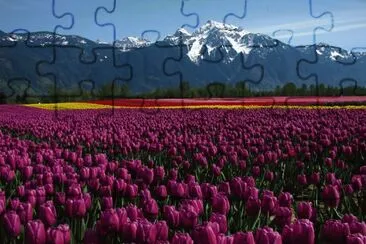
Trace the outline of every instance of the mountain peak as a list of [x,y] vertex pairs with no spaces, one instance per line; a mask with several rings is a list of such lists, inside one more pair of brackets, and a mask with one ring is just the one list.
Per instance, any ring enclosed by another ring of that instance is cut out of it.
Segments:
[[232,25],[220,22],[213,20],[208,20],[205,24],[201,26],[199,30],[203,31],[205,30],[216,29],[236,31],[243,31],[243,29],[239,27]]

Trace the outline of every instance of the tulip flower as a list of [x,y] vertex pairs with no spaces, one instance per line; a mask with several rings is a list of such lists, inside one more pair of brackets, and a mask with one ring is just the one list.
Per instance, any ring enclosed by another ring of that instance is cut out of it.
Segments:
[[248,216],[256,216],[259,212],[261,208],[261,201],[258,199],[253,198],[255,197],[249,197],[248,201],[246,203],[246,207],[245,209]]
[[135,205],[129,204],[130,205],[126,206],[126,210],[128,217],[131,221],[135,221],[139,218],[143,217],[143,215],[141,209],[137,208]]
[[24,225],[29,221],[33,219],[33,208],[31,204],[29,203],[20,203],[20,204],[17,209],[17,212],[20,218],[22,224]]
[[272,228],[267,227],[263,227],[256,230],[255,235],[255,243],[260,244],[282,244],[282,238],[280,234],[272,229]]
[[202,198],[203,196],[200,185],[197,183],[192,183],[194,182],[190,183],[189,182],[188,187],[189,195],[193,198],[203,199]]
[[38,220],[32,220],[27,223],[25,227],[25,243],[28,244],[45,244],[46,242],[46,234],[45,227],[42,221]]
[[210,216],[210,221],[218,223],[220,231],[220,233],[226,233],[228,229],[228,227],[226,215],[222,214],[212,213],[211,218]]
[[265,213],[269,213],[271,215],[273,214],[278,205],[278,202],[276,197],[267,195],[264,195],[261,200],[261,208],[264,214]]
[[293,199],[292,195],[288,192],[281,192],[278,197],[278,202],[281,207],[291,207],[291,206]]
[[108,233],[116,233],[120,228],[119,218],[117,213],[116,213],[115,209],[107,209],[102,212],[100,218],[100,222],[102,230]]
[[188,233],[181,233],[177,232],[179,233],[175,233],[172,239],[171,244],[192,244],[194,243],[191,237]]
[[246,243],[249,244],[255,244],[255,240],[252,232],[245,232],[247,233],[241,232],[236,232],[233,236],[234,240],[234,244]]
[[299,202],[297,206],[297,214],[299,218],[304,219],[310,219],[313,214],[312,202]]
[[168,239],[168,235],[169,229],[167,223],[164,221],[159,221],[154,225],[156,225],[157,235],[157,240],[162,241],[167,241]]
[[16,237],[20,235],[21,229],[21,222],[18,214],[14,211],[9,211],[5,213],[3,217],[3,225],[6,232],[10,237]]
[[66,214],[70,217],[76,217],[80,218],[85,216],[87,211],[86,205],[84,199],[77,199],[73,200],[69,199],[66,202],[65,206],[65,210]]
[[234,242],[234,237],[232,236],[225,236],[227,235],[220,233],[222,234],[218,234],[217,237],[217,244],[233,244]]
[[187,205],[189,206],[186,206],[179,211],[179,216],[180,222],[184,228],[188,228],[189,229],[195,226],[198,222],[198,214],[194,208],[194,207]]
[[176,210],[174,206],[171,206],[165,205],[163,209],[163,214],[164,218],[171,227],[178,227],[180,223],[179,219],[180,213],[180,212]]
[[113,198],[111,197],[103,197],[102,200],[102,208],[103,210],[108,209],[114,208],[113,207]]
[[151,198],[152,199],[147,200],[144,204],[143,210],[146,215],[154,218],[157,217],[157,216],[159,212],[159,208],[157,203],[155,199]]
[[71,235],[70,230],[68,225],[60,225],[56,227],[50,227],[47,231],[47,237],[46,239],[48,244],[70,244],[71,242]]
[[126,197],[132,198],[135,198],[137,196],[138,192],[138,186],[135,184],[128,184],[126,188],[126,189],[125,193]]
[[294,223],[290,225],[286,225],[283,229],[282,234],[282,238],[284,243],[289,243],[310,244],[314,244],[315,242],[315,234],[313,224],[310,220],[305,219],[301,219],[299,220],[298,220]]
[[275,220],[274,218],[275,223],[281,227],[286,226],[284,225],[289,225],[291,222],[292,213],[290,208],[286,207],[278,207],[275,211]]
[[331,185],[326,185],[328,186],[325,186],[322,192],[322,198],[323,198],[325,203],[330,207],[334,207],[338,206],[338,205],[340,201],[340,194],[338,190],[335,186]]
[[204,226],[196,226],[194,230],[192,232],[192,238],[194,241],[194,243],[201,244],[217,244],[216,235],[211,227],[211,226],[206,225]]
[[342,223],[341,221],[335,220],[327,220],[324,224],[322,228],[322,236],[324,240],[337,244],[346,243],[347,236],[351,234],[350,230],[349,225],[348,223]]
[[220,213],[226,215],[227,215],[230,210],[230,204],[228,198],[224,195],[219,193],[214,196],[213,195],[212,202],[212,211],[216,213]]
[[39,211],[39,217],[47,226],[51,226],[55,224],[57,221],[57,215],[55,206],[54,206],[52,201],[47,201],[47,202],[41,205]]
[[347,236],[346,244],[362,244],[366,243],[366,236],[358,233],[356,234],[352,234]]
[[155,242],[157,238],[157,226],[147,221],[142,221],[137,223],[136,240],[139,243],[155,243]]
[[342,219],[342,222],[345,223],[349,223],[358,222],[358,218],[352,214],[345,214]]
[[155,193],[158,198],[162,200],[165,200],[168,195],[166,186],[164,185],[160,185],[155,189]]

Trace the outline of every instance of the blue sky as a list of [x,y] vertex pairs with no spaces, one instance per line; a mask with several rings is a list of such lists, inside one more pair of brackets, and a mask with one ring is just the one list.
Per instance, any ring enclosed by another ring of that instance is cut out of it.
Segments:
[[[22,28],[31,31],[56,31],[61,34],[75,34],[94,40],[100,40],[109,42],[127,36],[141,36],[153,40],[158,39],[158,34],[162,37],[174,33],[176,29],[183,26],[190,32],[194,31],[197,25],[200,26],[209,20],[224,22],[224,17],[227,23],[240,26],[246,30],[257,33],[263,33],[271,36],[275,36],[282,41],[295,45],[313,44],[313,30],[319,26],[332,31],[328,32],[321,30],[316,31],[316,42],[323,42],[349,49],[356,47],[366,47],[366,0],[276,0],[278,1],[268,0],[255,1],[247,0],[246,9],[246,14],[244,15],[245,0],[120,0],[116,0],[115,9],[111,14],[104,10],[112,10],[114,1],[110,0],[54,0],[54,16],[52,10],[53,0],[0,0],[0,30],[7,32]],[[96,19],[99,24],[108,24],[110,25],[98,26],[93,18],[98,7],[105,7],[98,10]],[[192,13],[197,15],[185,16],[181,13],[182,1],[184,2],[183,13],[187,15]],[[327,11],[324,16],[316,19],[310,15],[318,16]],[[69,29],[55,28],[56,26],[69,27]],[[243,19],[237,18],[233,15],[243,15]],[[72,26],[72,20],[71,15],[74,21]],[[64,17],[59,17],[66,13]],[[113,24],[114,28],[109,24]]]

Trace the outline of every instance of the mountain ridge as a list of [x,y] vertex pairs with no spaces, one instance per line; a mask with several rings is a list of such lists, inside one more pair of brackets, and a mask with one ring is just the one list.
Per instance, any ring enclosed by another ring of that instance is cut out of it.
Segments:
[[[175,33],[155,42],[136,37],[125,37],[112,44],[98,41],[93,41],[77,35],[55,35],[51,32],[37,32],[18,34],[0,32],[0,80],[3,88],[9,88],[6,82],[14,77],[25,77],[32,81],[32,88],[38,94],[46,94],[47,90],[42,83],[45,79],[46,74],[53,74],[56,80],[48,79],[49,86],[57,83],[57,87],[66,89],[77,86],[78,82],[84,80],[92,80],[98,88],[117,77],[127,84],[132,92],[137,94],[164,87],[179,87],[180,77],[194,86],[204,86],[214,81],[219,81],[232,84],[245,79],[255,89],[271,89],[291,81],[298,85],[305,84],[323,83],[327,85],[337,85],[343,80],[347,79],[356,83],[360,86],[366,86],[366,74],[362,71],[366,63],[366,54],[361,52],[353,53],[339,47],[334,47],[321,43],[317,45],[292,46],[264,34],[247,32],[243,28],[214,21],[209,21],[191,33],[180,27]],[[120,68],[125,64],[131,65],[133,72],[129,80],[129,72]],[[310,74],[317,74],[318,80],[304,79]],[[314,65],[309,65],[307,61],[317,60]]]

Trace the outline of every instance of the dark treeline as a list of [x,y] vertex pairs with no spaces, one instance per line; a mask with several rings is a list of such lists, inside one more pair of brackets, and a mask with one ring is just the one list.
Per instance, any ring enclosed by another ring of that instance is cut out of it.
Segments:
[[283,86],[277,86],[274,90],[264,91],[251,89],[246,82],[239,82],[234,85],[225,85],[224,83],[214,82],[205,87],[196,88],[190,86],[188,82],[182,82],[181,86],[176,88],[157,89],[151,92],[137,95],[131,94],[127,85],[116,86],[112,89],[112,84],[107,84],[100,88],[91,90],[85,89],[81,92],[80,89],[66,90],[58,90],[56,95],[52,90],[45,96],[27,96],[27,94],[17,94],[7,98],[5,94],[0,91],[0,104],[11,103],[31,103],[66,102],[109,99],[116,98],[200,98],[224,98],[243,97],[286,96],[359,96],[366,95],[366,87],[345,86],[343,87],[334,87],[321,84],[317,87],[313,85],[308,86],[304,84],[298,88],[294,83],[287,83]]

